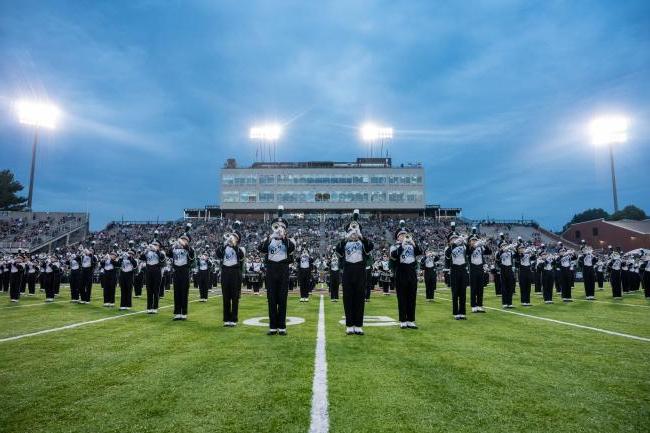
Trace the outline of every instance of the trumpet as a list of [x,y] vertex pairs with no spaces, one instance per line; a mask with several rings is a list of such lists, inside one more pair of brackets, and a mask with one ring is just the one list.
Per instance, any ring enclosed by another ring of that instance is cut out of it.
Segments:
[[350,230],[359,230],[360,228],[360,227],[359,223],[355,220],[355,221],[350,222],[349,227]]
[[503,252],[509,251],[510,252],[515,252],[517,249],[518,244],[515,242],[513,243],[505,243],[500,246],[500,250]]
[[467,243],[468,236],[466,235],[458,235],[452,242],[453,244],[458,246],[463,245]]
[[412,234],[410,233],[406,233],[405,235],[404,233],[403,241],[404,243],[408,243],[410,244],[414,243]]

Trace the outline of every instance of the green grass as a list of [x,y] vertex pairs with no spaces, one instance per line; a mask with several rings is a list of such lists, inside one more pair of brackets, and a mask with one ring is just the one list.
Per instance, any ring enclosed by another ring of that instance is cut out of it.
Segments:
[[[645,432],[650,418],[650,343],[489,310],[487,314],[470,316],[466,322],[451,319],[450,291],[440,290],[433,304],[418,298],[418,331],[400,330],[395,327],[366,327],[366,337],[344,335],[342,303],[326,303],[326,330],[331,432],[502,432],[506,431],[549,432]],[[221,328],[221,297],[212,297],[208,303],[191,303],[188,322],[171,322],[172,309],[163,309],[158,316],[139,314],[53,333],[0,343],[0,432],[307,432],[309,427],[318,299],[302,305],[293,294],[289,303],[289,315],[306,318],[306,323],[289,327],[288,337],[266,337],[264,328],[241,325],[234,329]],[[629,295],[621,302],[612,301],[609,289],[595,293],[602,303],[578,302],[545,306],[535,294],[532,307],[514,311],[650,338],[650,304],[639,294]],[[40,305],[44,297],[22,298],[20,306],[10,305],[6,295],[0,296],[0,338],[123,314],[101,306],[101,291],[96,288],[93,306],[68,304],[65,289],[58,304]],[[396,298],[373,295],[365,314],[397,317]],[[265,297],[243,296],[239,320],[267,315]],[[499,300],[488,287],[485,305],[498,308]],[[144,309],[144,299],[134,300],[134,311]],[[574,298],[585,298],[580,283]],[[161,305],[170,305],[173,297],[169,294]]]

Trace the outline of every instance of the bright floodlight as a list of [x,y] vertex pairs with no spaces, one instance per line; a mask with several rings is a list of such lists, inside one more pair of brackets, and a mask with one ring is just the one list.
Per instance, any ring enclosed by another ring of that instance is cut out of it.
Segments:
[[268,124],[260,126],[250,128],[250,139],[267,140],[278,140],[282,132],[282,127],[278,124]]
[[370,123],[365,123],[361,128],[361,138],[365,141],[373,141],[378,140],[393,139],[393,129],[389,127],[380,127],[374,124]]
[[628,135],[629,119],[623,116],[602,116],[592,120],[589,125],[589,131],[594,145],[599,145],[619,143],[623,143],[627,141]]
[[23,100],[19,100],[15,104],[19,122],[24,124],[52,129],[56,127],[60,112],[58,108],[51,104],[40,102]]

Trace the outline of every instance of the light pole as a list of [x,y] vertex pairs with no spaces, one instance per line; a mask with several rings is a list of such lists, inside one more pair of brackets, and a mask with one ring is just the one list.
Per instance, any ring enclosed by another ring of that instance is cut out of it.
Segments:
[[615,171],[614,156],[613,148],[615,144],[626,143],[628,136],[629,119],[623,116],[601,116],[593,119],[589,125],[589,130],[593,144],[597,146],[607,145],[609,149],[610,163],[614,208],[615,212],[619,211]]
[[262,163],[264,160],[264,154],[266,151],[265,146],[268,146],[269,160],[275,161],[276,153],[277,141],[282,133],[282,128],[281,124],[272,123],[263,125],[251,127],[249,133],[249,137],[251,140],[261,142],[261,147],[260,152],[262,159]]
[[35,166],[36,152],[38,144],[39,132],[39,128],[55,129],[60,113],[59,109],[55,106],[48,103],[35,101],[19,100],[15,104],[18,119],[21,124],[29,125],[34,127],[34,138],[33,142],[28,198],[28,202],[27,207],[30,212],[32,209],[33,191],[35,172]]
[[369,143],[370,149],[370,157],[373,158],[373,148],[375,143],[381,143],[381,150],[379,156],[382,157],[384,144],[386,142],[393,138],[393,127],[378,126],[373,123],[366,123],[360,127],[360,132],[361,138],[364,142]]

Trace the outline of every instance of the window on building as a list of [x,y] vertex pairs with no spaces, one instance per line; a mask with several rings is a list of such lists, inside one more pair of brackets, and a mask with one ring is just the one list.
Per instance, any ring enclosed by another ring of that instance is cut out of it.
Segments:
[[581,234],[580,230],[576,230],[575,233],[575,239],[580,240],[581,238]]
[[592,227],[592,236],[598,236],[599,232],[598,229],[598,227]]

